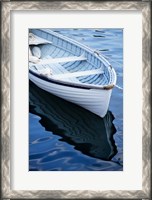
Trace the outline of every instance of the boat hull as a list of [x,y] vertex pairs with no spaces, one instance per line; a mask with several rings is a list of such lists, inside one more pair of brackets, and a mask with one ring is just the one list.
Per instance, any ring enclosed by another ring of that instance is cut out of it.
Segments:
[[107,90],[99,89],[90,89],[67,86],[59,84],[54,83],[43,79],[44,78],[40,78],[29,72],[29,79],[40,88],[48,92],[66,100],[76,104],[84,108],[101,117],[103,117],[106,115],[108,108],[110,100],[112,89]]
[[113,156],[117,153],[117,149],[115,145],[115,142],[113,137],[116,132],[116,130],[113,123],[114,117],[111,112],[108,111],[104,118],[99,117],[88,111],[87,110],[70,103],[42,90],[30,81],[29,83],[30,87],[29,92],[29,98],[30,112],[40,117],[42,119],[39,121],[46,131],[50,131],[54,134],[60,136],[64,141],[73,146],[77,150],[88,156],[98,158],[104,160],[111,160]]

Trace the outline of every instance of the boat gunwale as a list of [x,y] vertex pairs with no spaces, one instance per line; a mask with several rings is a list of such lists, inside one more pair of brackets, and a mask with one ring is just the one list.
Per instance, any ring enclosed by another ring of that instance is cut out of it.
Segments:
[[60,80],[57,80],[42,74],[37,73],[30,69],[29,68],[29,73],[30,73],[38,78],[43,79],[41,80],[53,83],[60,85],[66,86],[68,87],[72,87],[82,89],[97,89],[108,90],[112,89],[115,85],[116,84],[102,85],[93,85],[84,83],[80,84],[82,83],[77,83]]

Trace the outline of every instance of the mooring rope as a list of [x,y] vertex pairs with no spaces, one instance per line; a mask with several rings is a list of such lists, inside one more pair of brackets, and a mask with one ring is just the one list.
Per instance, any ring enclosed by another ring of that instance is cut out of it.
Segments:
[[123,90],[123,88],[117,85],[115,85],[115,87],[121,90]]

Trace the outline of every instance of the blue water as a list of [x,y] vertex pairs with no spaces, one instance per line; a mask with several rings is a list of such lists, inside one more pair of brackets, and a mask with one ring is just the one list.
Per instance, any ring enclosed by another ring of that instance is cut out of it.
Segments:
[[[29,85],[29,171],[56,171],[60,170],[63,171],[118,171],[123,170],[123,91],[115,87],[113,90],[110,103],[109,110],[104,119],[101,118],[80,107],[52,95],[40,89],[30,82]],[[123,29],[54,29],[55,31],[74,39],[92,48],[100,51],[109,61],[115,69],[117,76],[117,85],[123,88]]]

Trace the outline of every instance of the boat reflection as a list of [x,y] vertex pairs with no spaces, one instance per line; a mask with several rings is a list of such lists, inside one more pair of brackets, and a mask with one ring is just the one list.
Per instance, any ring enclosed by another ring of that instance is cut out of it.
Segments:
[[114,118],[110,110],[103,119],[94,114],[76,105],[59,98],[47,92],[42,90],[35,85],[30,81],[29,84],[29,112],[36,115],[40,116],[41,118],[39,122],[44,127],[46,131],[50,131],[54,134],[58,135],[62,137],[60,140],[64,141],[74,146],[74,148],[80,151],[84,154],[92,157],[99,158],[103,160],[110,160],[117,153],[117,149],[114,141],[113,136],[116,130],[112,122],[113,122]]

